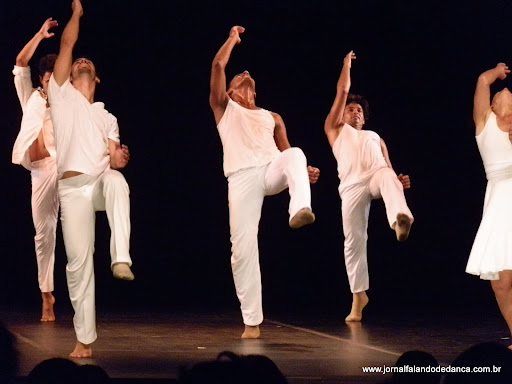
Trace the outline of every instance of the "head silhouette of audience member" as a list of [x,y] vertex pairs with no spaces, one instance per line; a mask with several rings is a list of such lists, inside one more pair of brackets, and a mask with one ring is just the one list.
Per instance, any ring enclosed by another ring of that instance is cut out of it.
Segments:
[[9,330],[0,321],[0,383],[14,383],[18,368],[18,355],[16,347],[16,342],[15,338]]
[[267,357],[260,355],[255,355],[241,356],[229,351],[226,351],[219,354],[216,360],[198,363],[189,369],[181,371],[178,381],[181,384],[193,384],[214,383],[233,384],[237,383],[252,384],[286,384],[287,380],[273,361]]
[[54,358],[45,360],[34,367],[28,376],[28,384],[55,384],[82,383],[80,379],[80,366],[70,360],[61,358]]
[[393,373],[393,377],[390,383],[397,384],[439,384],[441,377],[441,373],[436,371],[438,370],[439,364],[437,360],[432,354],[422,351],[417,350],[414,350],[403,353],[398,359],[395,364],[395,367],[401,367],[411,369],[418,367],[426,367],[425,372],[401,372]]
[[91,365],[87,364],[88,365],[83,365],[79,367],[81,380],[81,384],[105,384],[110,382],[110,378],[104,369],[100,367],[95,365]]
[[444,383],[449,384],[456,384],[460,383],[469,384],[475,384],[480,383],[491,384],[512,383],[512,350],[501,344],[493,342],[485,342],[473,346],[461,353],[452,364],[452,367],[469,368],[475,368],[479,371],[490,370],[489,372],[450,373],[447,373]]

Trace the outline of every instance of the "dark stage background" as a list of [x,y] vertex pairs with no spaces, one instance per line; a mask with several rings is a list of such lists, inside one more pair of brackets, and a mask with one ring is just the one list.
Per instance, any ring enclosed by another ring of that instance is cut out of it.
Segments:
[[[208,103],[210,64],[233,24],[246,27],[241,44],[234,49],[227,71],[228,77],[247,69],[255,77],[259,105],[282,114],[291,144],[303,148],[310,164],[321,168],[321,179],[312,188],[312,203],[318,221],[312,226],[292,232],[287,226],[288,193],[265,199],[259,237],[266,316],[295,311],[345,316],[351,301],[343,260],[341,219],[336,165],[323,131],[323,123],[334,97],[343,58],[351,48],[358,54],[352,70],[352,91],[367,96],[373,113],[366,127],[378,132],[386,141],[395,170],[410,174],[413,186],[405,195],[416,219],[409,241],[399,245],[387,224],[382,200],[373,203],[370,216],[368,248],[372,305],[368,307],[368,314],[390,308],[407,311],[455,311],[481,307],[497,312],[489,284],[463,272],[481,216],[486,179],[474,138],[471,115],[473,90],[478,74],[502,61],[512,65],[510,14],[512,7],[508,1],[438,2],[387,2],[201,1],[83,1],[84,15],[75,53],[88,55],[95,61],[101,80],[96,96],[119,120],[121,139],[131,148],[131,162],[123,172],[131,188],[132,250],[136,280],[131,284],[111,278],[108,250],[109,232],[105,213],[98,213],[95,263],[98,311],[110,308],[172,311],[192,308],[237,309],[231,274],[226,181],[222,172],[222,148]],[[30,208],[30,177],[27,171],[10,163],[11,151],[22,116],[10,74],[18,52],[50,15],[60,21],[54,37],[42,42],[31,63],[34,69],[41,55],[57,51],[60,35],[70,15],[70,0],[2,0],[0,7],[1,33],[0,77],[1,81],[0,171],[3,176],[0,289],[0,307],[37,307],[39,303]],[[65,256],[59,224],[55,271],[57,311],[70,308],[65,281]],[[508,79],[499,82],[494,90],[511,84]]]

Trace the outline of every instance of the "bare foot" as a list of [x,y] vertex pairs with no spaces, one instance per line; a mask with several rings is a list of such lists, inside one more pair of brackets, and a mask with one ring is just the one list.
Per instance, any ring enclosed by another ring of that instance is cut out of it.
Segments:
[[76,342],[75,349],[70,353],[69,357],[80,358],[88,358],[92,356],[92,351],[91,344],[84,344],[78,341]]
[[117,263],[112,266],[113,276],[118,279],[127,280],[134,280],[134,276],[131,270],[129,265],[126,263]]
[[358,322],[362,320],[362,312],[365,306],[368,304],[369,300],[367,295],[365,291],[361,292],[353,293],[353,299],[352,306],[350,314],[346,317],[345,322]]
[[245,330],[241,337],[243,339],[255,339],[260,337],[260,332],[259,325],[253,326],[245,325]]
[[42,297],[42,315],[40,321],[43,322],[51,322],[55,321],[55,317],[53,308],[55,301],[55,299],[51,292],[43,292],[41,293]]
[[397,239],[399,241],[404,241],[408,238],[410,230],[412,223],[412,221],[410,217],[403,213],[399,213],[398,212],[396,221],[393,226],[393,227],[396,233]]
[[290,219],[289,225],[291,228],[296,229],[301,227],[305,225],[312,224],[315,220],[315,216],[311,209],[309,208],[302,208]]

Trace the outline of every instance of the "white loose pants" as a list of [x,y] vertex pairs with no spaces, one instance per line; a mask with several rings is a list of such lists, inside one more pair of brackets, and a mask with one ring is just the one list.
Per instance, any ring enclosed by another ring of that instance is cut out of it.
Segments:
[[394,171],[389,168],[383,168],[376,171],[367,183],[357,184],[348,187],[341,193],[343,229],[345,239],[344,244],[344,252],[346,268],[351,291],[354,293],[366,291],[369,287],[369,282],[367,258],[367,232],[369,211],[372,199],[383,198],[390,227],[393,228],[398,213],[404,213],[414,220],[406,202],[402,185]]
[[57,183],[57,176],[56,161],[54,157],[48,157],[31,163],[31,176],[32,192],[31,201],[33,222],[35,230],[35,248],[38,271],[38,281],[41,292],[52,292],[54,289],[54,268],[55,254],[56,232],[59,205]]
[[241,170],[228,177],[228,193],[230,226],[232,249],[231,264],[237,296],[241,304],[241,310],[244,324],[253,326],[258,325],[263,321],[261,282],[257,236],[263,201],[265,196],[277,194],[288,187],[290,195],[289,214],[291,219],[301,208],[311,208],[311,197],[306,157],[300,148],[291,148],[284,151],[267,165]]
[[84,174],[69,178],[60,180],[58,185],[61,208],[61,219],[63,235],[68,262],[66,267],[66,271],[69,294],[75,313],[73,320],[78,342],[90,345],[96,338],[95,299],[94,267],[93,261],[95,234],[95,211],[106,211],[107,216],[111,231],[110,251],[112,265],[121,262],[131,264],[131,259],[129,254],[130,218],[129,188],[123,175],[119,171],[109,169],[97,177]]

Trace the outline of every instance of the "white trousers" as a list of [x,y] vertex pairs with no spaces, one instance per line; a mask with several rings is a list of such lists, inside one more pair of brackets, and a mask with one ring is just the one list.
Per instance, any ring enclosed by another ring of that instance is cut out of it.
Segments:
[[55,254],[56,232],[59,204],[58,197],[56,161],[54,157],[48,157],[31,163],[31,176],[32,192],[31,201],[33,222],[35,230],[35,248],[38,271],[38,281],[41,292],[52,292],[54,289],[54,266]]
[[301,208],[311,208],[311,197],[306,157],[300,148],[291,148],[284,151],[268,165],[241,170],[228,177],[228,193],[230,226],[232,249],[231,264],[237,296],[240,302],[243,320],[246,325],[258,325],[263,321],[262,298],[262,293],[257,235],[263,201],[265,196],[277,194],[288,187],[290,195],[289,214],[291,219]]
[[356,293],[368,290],[369,284],[367,257],[367,232],[369,211],[372,199],[383,198],[385,204],[388,221],[391,228],[395,225],[397,213],[404,213],[414,220],[406,202],[402,185],[394,171],[389,168],[383,168],[376,171],[367,183],[350,186],[341,193],[343,230],[345,239],[344,244],[344,251],[345,261],[351,292]]
[[95,236],[95,211],[106,211],[107,216],[111,231],[110,251],[112,265],[121,262],[131,264],[131,259],[129,254],[130,216],[129,187],[124,177],[120,172],[109,169],[97,177],[84,174],[69,178],[60,180],[58,185],[61,208],[61,219],[63,235],[68,262],[66,268],[67,281],[70,298],[75,314],[73,319],[77,340],[85,344],[91,344],[96,338],[95,297],[94,269],[93,260]]

